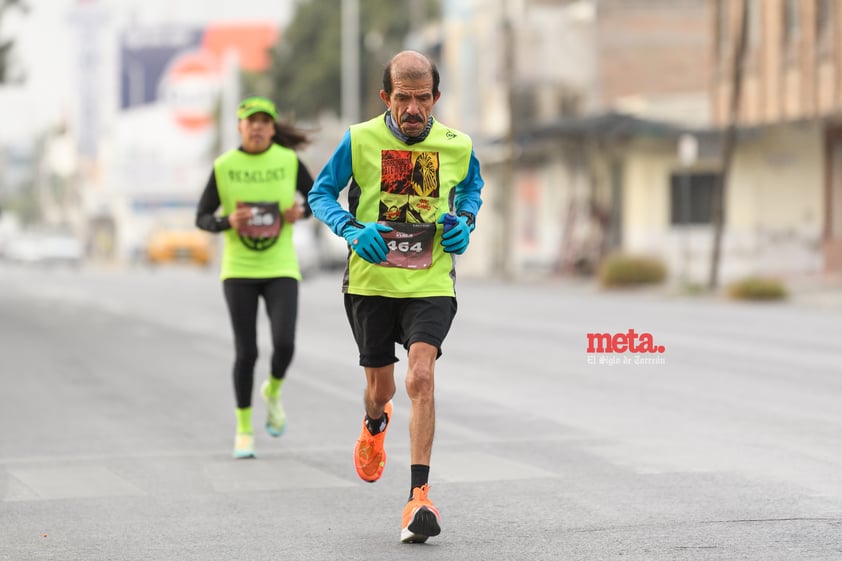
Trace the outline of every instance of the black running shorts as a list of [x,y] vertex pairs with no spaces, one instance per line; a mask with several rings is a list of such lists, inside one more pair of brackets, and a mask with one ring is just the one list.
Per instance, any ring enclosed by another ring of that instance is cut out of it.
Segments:
[[395,363],[399,360],[395,354],[395,343],[399,343],[407,350],[412,343],[423,342],[433,345],[439,350],[437,356],[441,356],[441,346],[449,330],[457,310],[456,298],[448,296],[404,299],[346,294],[344,298],[346,312],[359,352],[359,364],[364,367],[376,368]]

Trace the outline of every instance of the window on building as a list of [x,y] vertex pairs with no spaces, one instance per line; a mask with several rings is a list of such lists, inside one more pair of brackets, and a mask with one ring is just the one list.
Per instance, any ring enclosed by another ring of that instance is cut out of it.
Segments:
[[710,224],[712,220],[712,208],[713,196],[718,184],[720,174],[713,172],[679,172],[670,175],[670,188],[671,214],[670,221],[672,225],[691,224]]

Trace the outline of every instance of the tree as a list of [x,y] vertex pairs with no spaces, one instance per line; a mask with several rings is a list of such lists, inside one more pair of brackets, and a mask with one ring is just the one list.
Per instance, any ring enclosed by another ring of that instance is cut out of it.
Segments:
[[[14,40],[5,40],[0,37],[0,84],[12,81],[14,77],[10,73],[11,68],[10,57],[14,44]],[[0,23],[2,23],[4,17],[10,9],[17,8],[25,13],[30,7],[22,0],[0,0]]]
[[[331,111],[338,115],[341,107],[341,0],[306,0],[298,3],[292,22],[282,33],[278,44],[273,51],[273,63],[269,73],[271,92],[261,92],[275,101],[284,113],[290,113],[301,119],[315,119],[323,111]],[[418,23],[409,14],[418,14],[417,0],[404,0],[404,6],[393,0],[360,0],[360,57],[362,115],[370,115],[380,110],[377,94],[382,85],[382,69],[392,55],[405,47],[405,39]],[[424,0],[426,12],[420,17],[439,18],[439,0]]]

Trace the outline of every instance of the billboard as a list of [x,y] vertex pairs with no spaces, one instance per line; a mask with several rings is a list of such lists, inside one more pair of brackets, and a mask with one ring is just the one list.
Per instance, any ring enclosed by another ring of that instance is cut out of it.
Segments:
[[[233,107],[237,100],[224,98],[238,95],[240,69],[256,72],[264,71],[270,63],[269,50],[277,39],[277,28],[269,23],[250,24],[217,24],[204,27],[164,26],[128,28],[121,36],[119,60],[119,109],[115,129],[115,188],[128,194],[142,208],[154,207],[157,202],[166,207],[183,200],[193,204],[208,178],[215,152],[233,146],[219,146],[219,107]],[[230,108],[221,118],[236,119]]]

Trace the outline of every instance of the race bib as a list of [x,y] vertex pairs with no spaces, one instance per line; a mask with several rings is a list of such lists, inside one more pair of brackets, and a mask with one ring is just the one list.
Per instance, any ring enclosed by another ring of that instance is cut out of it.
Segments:
[[277,202],[245,202],[237,201],[237,208],[248,207],[251,211],[251,217],[248,223],[239,233],[242,236],[249,238],[257,239],[276,238],[279,234],[282,223],[282,219]]
[[381,221],[377,222],[390,227],[394,230],[387,232],[380,232],[389,250],[385,262],[379,263],[383,266],[413,269],[428,269],[432,263],[432,249],[436,228],[435,224],[427,224]]

